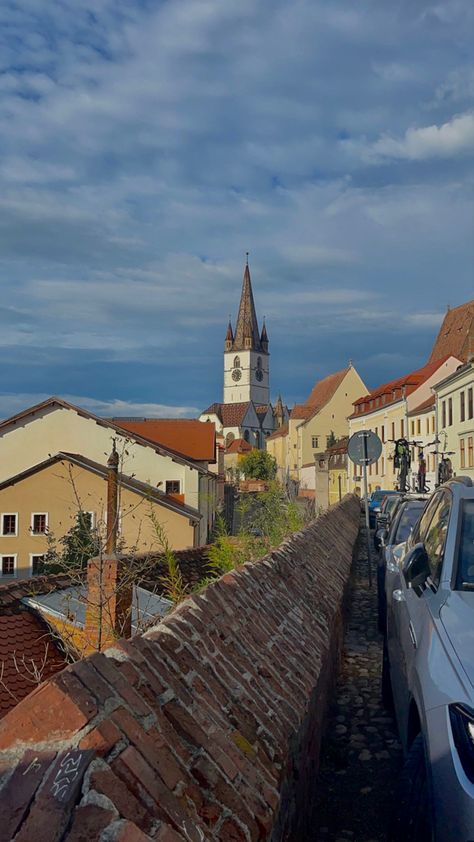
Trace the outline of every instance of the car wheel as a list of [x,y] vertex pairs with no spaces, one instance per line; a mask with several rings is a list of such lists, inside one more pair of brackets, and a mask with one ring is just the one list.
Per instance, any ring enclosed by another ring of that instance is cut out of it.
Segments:
[[393,695],[390,676],[390,671],[386,638],[384,636],[383,647],[382,664],[381,689],[382,703],[386,709],[392,711],[394,707],[393,699]]
[[423,738],[420,733],[414,740],[406,759],[400,778],[394,801],[395,807],[391,828],[390,842],[432,842],[434,838],[432,819],[432,809],[427,774]]

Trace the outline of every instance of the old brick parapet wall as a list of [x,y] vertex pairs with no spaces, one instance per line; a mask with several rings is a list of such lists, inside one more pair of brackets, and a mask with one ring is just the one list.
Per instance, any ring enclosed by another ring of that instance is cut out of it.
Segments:
[[322,718],[342,639],[342,615],[360,514],[359,499],[349,495],[266,558],[233,571],[190,598],[149,631],[66,668],[20,703],[0,724],[0,842],[145,842],[152,839],[161,842],[248,842],[304,839],[301,820],[317,764]]

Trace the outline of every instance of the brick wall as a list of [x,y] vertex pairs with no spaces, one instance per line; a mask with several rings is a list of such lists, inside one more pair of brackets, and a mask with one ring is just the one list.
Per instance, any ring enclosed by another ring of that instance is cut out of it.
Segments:
[[317,766],[322,719],[341,644],[343,609],[360,512],[358,498],[350,495],[265,559],[228,574],[190,598],[150,631],[70,666],[33,692],[0,722],[0,840],[20,842],[144,842],[151,839],[161,842],[248,842],[304,839],[304,808]]

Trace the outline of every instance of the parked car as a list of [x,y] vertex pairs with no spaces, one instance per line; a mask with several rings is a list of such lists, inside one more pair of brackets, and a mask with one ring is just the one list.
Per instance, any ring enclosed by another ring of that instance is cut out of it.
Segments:
[[387,495],[383,500],[380,512],[376,514],[374,538],[374,545],[377,550],[380,548],[380,543],[383,531],[387,531],[394,516],[398,508],[402,495],[399,491],[395,494]]
[[387,627],[383,680],[386,695],[391,691],[400,737],[407,758],[395,800],[395,815],[391,826],[392,842],[471,842],[474,838],[474,490],[471,479],[447,481],[435,491],[407,541],[396,548],[386,573]]
[[385,497],[389,495],[396,495],[400,493],[395,490],[386,490],[378,489],[372,493],[369,499],[368,510],[369,508],[369,526],[374,529],[376,516],[381,510],[382,503]]
[[380,632],[385,634],[386,626],[386,611],[385,578],[387,565],[391,565],[393,561],[393,552],[397,546],[407,541],[412,530],[419,519],[426,505],[428,495],[402,495],[396,500],[397,504],[396,511],[388,528],[380,530],[379,541],[379,555],[377,559],[378,623]]

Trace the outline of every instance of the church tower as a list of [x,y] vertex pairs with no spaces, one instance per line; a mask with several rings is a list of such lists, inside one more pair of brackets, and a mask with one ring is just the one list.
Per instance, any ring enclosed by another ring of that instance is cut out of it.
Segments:
[[227,330],[224,354],[224,386],[223,403],[229,404],[252,401],[258,405],[268,405],[270,401],[269,382],[269,366],[268,337],[265,323],[260,334],[258,327],[252,289],[248,260],[244,272],[240,303],[235,332],[230,321]]

